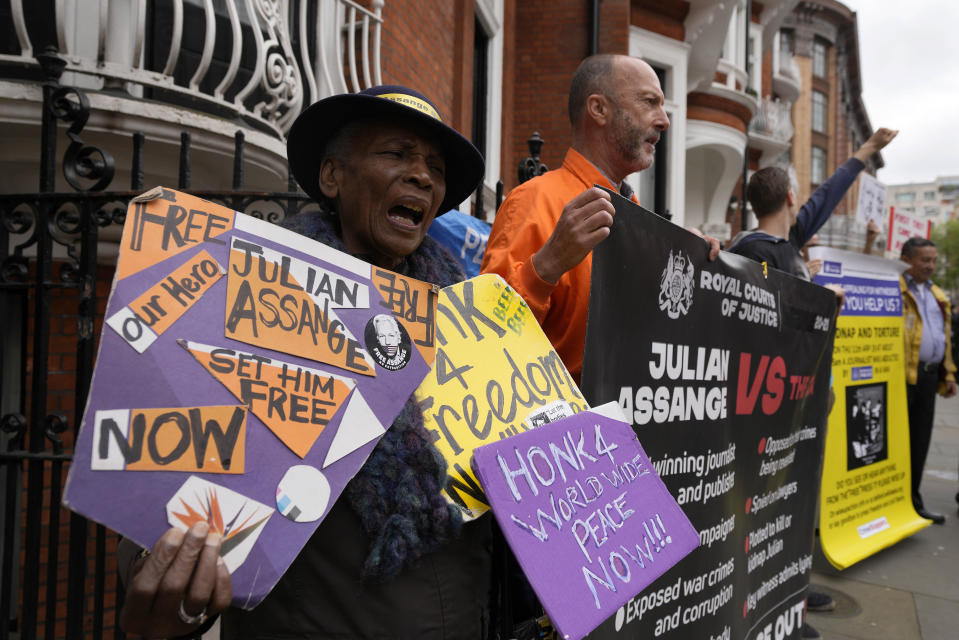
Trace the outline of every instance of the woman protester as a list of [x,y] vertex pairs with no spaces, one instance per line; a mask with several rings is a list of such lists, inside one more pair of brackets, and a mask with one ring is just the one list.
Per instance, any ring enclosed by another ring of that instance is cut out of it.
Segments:
[[[252,612],[228,608],[231,595],[229,574],[218,556],[219,537],[201,522],[185,533],[168,529],[149,554],[138,553],[131,543],[120,550],[120,567],[129,566],[128,590],[120,622],[127,632],[158,638],[198,633],[212,615],[220,612],[222,638],[483,638],[487,633],[490,574],[490,525],[488,516],[467,524],[440,493],[446,478],[446,463],[435,447],[412,397],[273,591]],[[378,86],[356,94],[337,95],[313,104],[296,119],[288,136],[288,156],[292,172],[303,190],[321,204],[321,212],[295,216],[287,225],[295,231],[378,266],[445,287],[464,278],[457,261],[425,234],[434,217],[466,199],[484,174],[483,158],[471,143],[441,121],[433,104],[423,94],[401,86]]]

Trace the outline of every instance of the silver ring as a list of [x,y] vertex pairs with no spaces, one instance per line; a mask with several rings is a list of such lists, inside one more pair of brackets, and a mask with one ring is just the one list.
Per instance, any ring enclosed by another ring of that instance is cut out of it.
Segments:
[[177,614],[179,618],[183,623],[191,625],[199,625],[204,623],[207,617],[207,610],[205,606],[200,613],[196,615],[191,615],[186,612],[184,606],[184,600],[181,600]]

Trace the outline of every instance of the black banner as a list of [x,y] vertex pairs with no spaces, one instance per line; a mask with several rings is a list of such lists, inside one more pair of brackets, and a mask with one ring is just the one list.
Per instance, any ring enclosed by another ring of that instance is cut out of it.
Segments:
[[800,637],[804,598],[809,578],[830,381],[830,360],[836,303],[833,292],[725,251],[711,263],[703,240],[614,194],[616,213],[611,235],[594,250],[582,389],[592,407],[617,399],[660,475],[700,534],[700,547],[596,629],[589,638],[641,638],[778,640]]

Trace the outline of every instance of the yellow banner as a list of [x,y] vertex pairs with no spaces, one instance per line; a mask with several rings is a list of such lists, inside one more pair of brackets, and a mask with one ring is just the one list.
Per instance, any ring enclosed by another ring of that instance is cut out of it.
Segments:
[[817,277],[817,282],[840,284],[846,291],[846,303],[838,319],[833,354],[833,389],[836,398],[829,417],[821,490],[820,535],[824,555],[836,568],[843,569],[911,535],[930,524],[915,513],[911,499],[909,438],[904,369],[903,324],[896,263],[828,249],[824,254],[824,276]]

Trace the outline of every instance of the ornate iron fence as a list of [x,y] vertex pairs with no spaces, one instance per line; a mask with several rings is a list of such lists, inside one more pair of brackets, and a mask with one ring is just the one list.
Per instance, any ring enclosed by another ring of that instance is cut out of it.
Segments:
[[[111,551],[117,540],[105,529],[60,507],[64,472],[70,464],[72,445],[85,406],[112,268],[98,246],[104,235],[116,236],[125,216],[127,202],[144,188],[143,133],[130,133],[133,149],[130,191],[104,191],[114,176],[114,160],[109,151],[85,144],[81,137],[90,108],[83,90],[58,84],[66,62],[51,50],[36,57],[44,75],[39,187],[38,192],[0,195],[0,465],[0,501],[4,504],[0,544],[0,640],[13,636],[25,640],[36,638],[124,637],[109,614],[116,615],[122,605]],[[189,192],[275,222],[312,206],[309,197],[297,192],[291,177],[286,192],[244,191],[244,133],[236,132],[232,191]],[[190,190],[190,135],[181,135],[178,189]],[[70,143],[57,163],[57,122],[67,123]],[[58,163],[73,192],[53,191]]]
[[[65,55],[66,71],[82,74],[84,87],[122,87],[130,82],[142,95],[162,103],[185,104],[212,114],[240,118],[281,138],[302,108],[328,95],[357,91],[382,82],[380,66],[382,16],[385,0],[370,0],[361,4],[352,0],[172,0],[149,3],[145,0],[103,0],[90,4],[76,0],[9,0],[9,8],[0,7],[0,22],[9,38],[0,41],[0,64],[29,69],[36,67],[35,54],[50,45]],[[84,10],[91,4],[99,4],[99,12]]]

